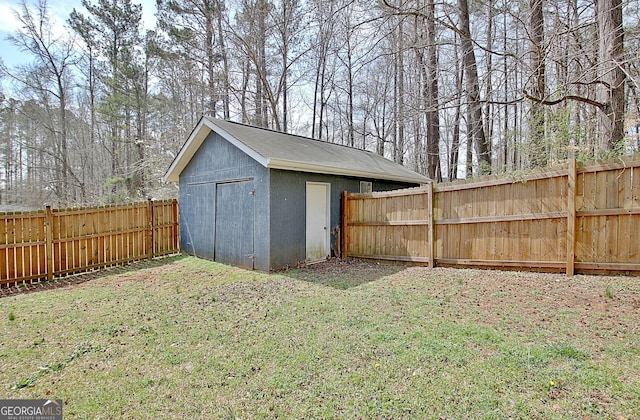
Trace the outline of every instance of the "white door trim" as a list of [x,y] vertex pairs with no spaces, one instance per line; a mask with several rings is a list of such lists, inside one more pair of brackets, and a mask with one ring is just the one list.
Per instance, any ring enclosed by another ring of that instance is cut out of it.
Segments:
[[[305,199],[306,203],[306,263],[312,263],[325,260],[330,254],[330,217],[331,195],[331,184],[318,182],[306,182],[306,195]],[[313,194],[309,194],[310,187],[324,187],[326,192],[324,199],[324,203],[319,199],[314,206],[314,199]]]

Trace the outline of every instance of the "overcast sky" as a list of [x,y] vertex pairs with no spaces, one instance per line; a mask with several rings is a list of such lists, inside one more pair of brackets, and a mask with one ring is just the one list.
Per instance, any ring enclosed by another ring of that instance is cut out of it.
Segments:
[[[20,6],[21,0],[0,0],[0,57],[6,65],[11,66],[27,62],[30,58],[19,52],[6,38],[19,28],[19,24],[15,17],[13,10],[19,10]],[[49,13],[55,25],[59,25],[61,29],[66,25],[66,21],[74,8],[82,13],[87,13],[82,5],[80,0],[48,0]],[[143,8],[143,20],[145,27],[152,28],[155,21],[154,15],[156,10],[155,5],[155,0],[133,0],[133,4],[142,4]],[[36,4],[38,0],[27,0],[27,4]],[[94,4],[98,2],[95,0],[89,0]]]

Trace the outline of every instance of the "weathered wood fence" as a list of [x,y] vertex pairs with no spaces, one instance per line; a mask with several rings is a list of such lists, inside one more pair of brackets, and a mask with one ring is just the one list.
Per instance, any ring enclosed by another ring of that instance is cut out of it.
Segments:
[[150,201],[120,206],[97,207],[66,209],[53,209],[47,206],[46,210],[17,213],[0,213],[0,286],[52,279],[57,276],[86,271],[102,267],[125,264],[134,261],[179,252],[179,221],[177,200]]
[[499,178],[427,185],[419,188],[383,193],[343,195],[343,219],[342,244],[343,256],[417,262],[431,265],[524,269],[540,271],[564,271],[571,276],[575,272],[640,273],[640,155],[612,162],[577,168],[574,159],[558,170],[526,176],[521,179]]

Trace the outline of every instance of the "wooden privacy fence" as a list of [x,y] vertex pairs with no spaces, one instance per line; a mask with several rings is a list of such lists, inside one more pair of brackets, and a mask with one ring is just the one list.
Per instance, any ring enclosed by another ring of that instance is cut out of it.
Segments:
[[150,201],[119,206],[66,209],[51,209],[20,213],[0,213],[0,286],[52,279],[56,276],[86,271],[102,267],[122,264],[179,252],[179,224],[177,200]]
[[640,274],[640,156],[577,168],[574,159],[558,170],[526,176],[522,179],[498,178],[428,185],[417,188],[383,193],[343,195],[343,256],[409,261],[434,265],[510,268],[550,271],[564,271],[569,275],[579,272],[607,272]]

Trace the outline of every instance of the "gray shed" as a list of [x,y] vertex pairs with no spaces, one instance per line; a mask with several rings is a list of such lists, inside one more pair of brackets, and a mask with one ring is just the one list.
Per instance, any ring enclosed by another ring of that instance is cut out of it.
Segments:
[[425,177],[374,153],[303,137],[227,121],[203,117],[192,132],[164,177],[164,182],[179,182],[181,250],[193,255],[246,268],[270,271],[322,260],[330,255],[340,221],[341,192],[382,191],[416,186],[429,180]]

